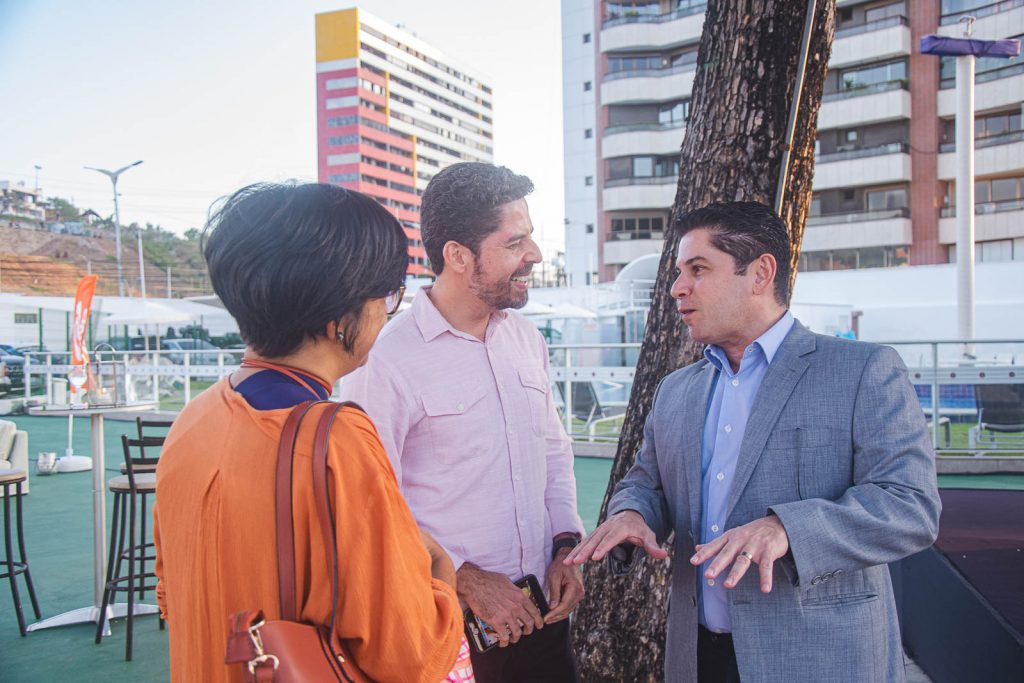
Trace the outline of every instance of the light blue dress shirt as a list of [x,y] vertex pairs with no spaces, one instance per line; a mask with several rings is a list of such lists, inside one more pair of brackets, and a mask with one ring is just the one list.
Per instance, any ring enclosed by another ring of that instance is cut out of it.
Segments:
[[[714,383],[709,400],[702,441],[702,512],[701,543],[705,545],[725,533],[727,503],[745,430],[756,395],[770,363],[795,320],[788,310],[776,323],[745,349],[738,372],[734,373],[724,350],[713,344],[704,350],[705,358],[716,368]],[[700,623],[713,632],[732,632],[724,582],[728,569],[716,579],[704,578],[710,560],[701,567],[697,580],[700,599]]]

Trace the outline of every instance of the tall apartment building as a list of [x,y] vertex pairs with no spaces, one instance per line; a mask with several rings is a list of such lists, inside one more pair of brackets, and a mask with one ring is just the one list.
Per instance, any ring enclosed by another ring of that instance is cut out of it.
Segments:
[[[955,60],[919,54],[919,39],[927,34],[962,35],[961,16],[975,15],[974,36],[983,40],[1024,36],[1024,0],[838,0],[836,31],[819,117],[813,202],[804,237],[801,268],[806,271],[943,263],[955,260],[954,156]],[[570,283],[583,284],[596,276],[608,280],[634,258],[659,251],[677,182],[680,145],[685,132],[706,2],[702,0],[562,0],[566,168],[566,250],[590,248],[598,267],[590,268],[582,255],[567,253]],[[976,233],[978,261],[1024,260],[1024,59],[979,58],[976,65]]]
[[317,134],[319,180],[364,192],[387,206],[404,226],[409,243],[409,275],[421,275],[430,273],[419,230],[420,196],[433,175],[445,167],[461,161],[492,162],[493,153],[492,89],[477,76],[407,31],[391,25],[358,8],[316,14]]

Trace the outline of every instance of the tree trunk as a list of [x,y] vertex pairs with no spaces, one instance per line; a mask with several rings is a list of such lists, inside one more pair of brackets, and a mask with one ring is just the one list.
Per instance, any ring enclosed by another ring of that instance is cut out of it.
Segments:
[[[782,161],[789,114],[797,73],[807,3],[790,0],[708,0],[690,116],[682,147],[680,175],[626,417],[599,519],[604,521],[612,491],[634,462],[656,386],[667,373],[697,360],[702,348],[689,339],[669,293],[679,238],[674,224],[681,214],[715,201],[757,201],[773,206]],[[573,635],[582,677],[586,682],[663,681],[666,617],[670,583],[670,561],[653,562],[647,557],[629,577],[612,578],[604,561],[585,567],[587,596],[576,613]],[[817,0],[781,213],[783,220],[789,225],[794,244],[793,269],[795,275],[804,223],[810,205],[817,120],[834,30],[834,0]]]

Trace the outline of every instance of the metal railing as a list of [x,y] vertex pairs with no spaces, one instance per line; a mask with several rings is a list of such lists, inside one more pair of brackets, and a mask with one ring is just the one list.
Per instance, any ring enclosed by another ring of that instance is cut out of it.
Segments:
[[681,56],[675,64],[658,68],[636,69],[626,69],[604,73],[603,78],[604,82],[626,78],[662,77],[696,70],[697,57],[698,53],[695,51]]
[[[975,202],[975,215],[981,215],[999,213],[1010,211],[1015,211],[1024,209],[1024,199],[1011,199],[1002,201],[988,202]],[[943,207],[940,212],[942,218],[956,217],[956,207]]]
[[[1017,130],[995,135],[975,138],[975,149],[978,149],[1017,142],[1024,140],[1024,130]],[[956,146],[954,141],[940,144],[940,152],[944,153],[955,152]]]
[[[1009,395],[1019,397],[1018,404],[1001,405],[1001,412],[1024,414],[1024,340],[911,340],[883,342],[900,353],[931,429],[932,442],[937,451],[948,453],[997,454],[1012,452],[1024,458],[1024,430],[989,429],[986,419],[986,387],[1010,387]],[[617,443],[634,379],[641,343],[582,343],[549,345],[549,376],[565,428],[572,438]],[[196,394],[237,369],[241,351],[115,351],[113,357],[123,363],[128,399],[158,402],[163,409],[176,410],[191,400]],[[24,396],[53,402],[54,380],[63,380],[71,368],[64,353],[36,353],[26,355]],[[649,307],[652,283],[647,282],[636,288],[632,304],[638,309]]]
[[683,120],[664,122],[650,122],[629,124],[625,124],[610,126],[604,129],[603,134],[605,137],[618,134],[630,132],[659,132],[671,130],[676,130],[684,127],[686,122]]
[[809,216],[806,221],[807,226],[854,223],[897,218],[908,218],[911,210],[907,207],[902,208],[867,211],[854,211],[814,216]]
[[705,12],[707,0],[687,0],[679,3],[678,8],[670,12],[662,14],[641,14],[611,15],[603,21],[602,28],[607,28],[615,26],[636,23],[662,23]]
[[900,153],[910,153],[909,143],[901,142],[894,142],[871,147],[853,149],[818,155],[816,158],[816,163],[828,163],[863,158]]
[[909,89],[909,82],[903,78],[897,80],[889,81],[867,85],[847,88],[824,94],[822,97],[822,103],[826,102],[837,101],[857,97],[870,95],[895,90],[905,90]]
[[892,27],[895,26],[909,26],[909,20],[904,16],[892,16],[861,24],[842,28],[835,31],[834,39],[838,40],[865,33]]

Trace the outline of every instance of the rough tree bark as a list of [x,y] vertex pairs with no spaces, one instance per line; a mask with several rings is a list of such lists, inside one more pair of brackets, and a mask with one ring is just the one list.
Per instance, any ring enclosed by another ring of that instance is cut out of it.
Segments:
[[[774,204],[807,7],[797,0],[708,0],[690,116],[682,148],[679,180],[627,413],[600,516],[604,521],[611,492],[633,463],[656,386],[666,374],[697,359],[702,348],[690,340],[669,294],[679,238],[674,227],[678,215],[715,201],[744,200]],[[648,557],[629,578],[611,577],[604,562],[585,567],[587,596],[577,611],[572,634],[584,682],[662,681],[670,562],[652,562]],[[834,30],[834,0],[817,0],[781,215],[790,227],[794,243],[793,270],[795,276],[804,223],[810,204],[817,119]]]

